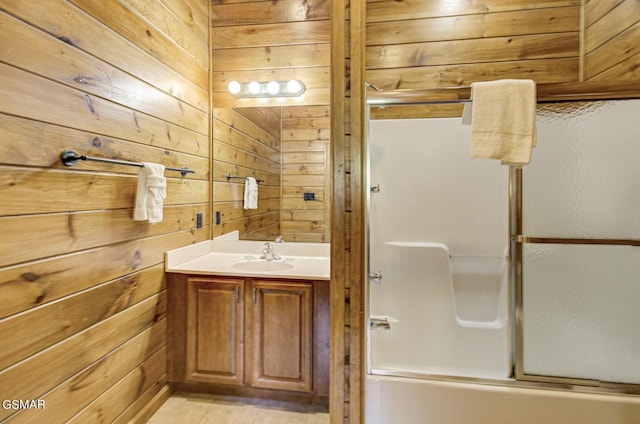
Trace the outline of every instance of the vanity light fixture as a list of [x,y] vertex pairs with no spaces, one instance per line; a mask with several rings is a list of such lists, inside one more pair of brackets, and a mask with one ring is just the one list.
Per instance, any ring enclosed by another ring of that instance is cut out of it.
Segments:
[[251,97],[258,98],[281,97],[299,97],[306,91],[306,87],[302,81],[298,80],[288,80],[286,81],[257,81],[245,82],[231,81],[228,85],[228,91],[236,97]]

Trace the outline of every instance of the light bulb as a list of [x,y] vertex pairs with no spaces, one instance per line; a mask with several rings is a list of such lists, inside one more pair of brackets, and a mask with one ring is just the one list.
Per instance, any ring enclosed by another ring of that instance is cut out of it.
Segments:
[[296,80],[289,80],[287,84],[287,89],[289,93],[297,93],[301,88],[300,83]]
[[239,82],[235,81],[231,81],[228,85],[228,89],[230,93],[234,94],[234,95],[239,93],[241,90],[241,86]]
[[276,95],[279,93],[280,89],[280,85],[278,82],[274,81],[270,81],[267,85],[267,92],[272,95]]
[[261,87],[259,83],[255,81],[253,81],[249,83],[248,88],[249,93],[253,94],[254,95],[258,94],[260,91]]

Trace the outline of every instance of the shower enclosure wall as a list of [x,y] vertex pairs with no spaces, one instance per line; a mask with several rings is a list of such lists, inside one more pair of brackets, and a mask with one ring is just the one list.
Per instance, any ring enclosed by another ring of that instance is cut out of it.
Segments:
[[382,323],[391,331],[370,331],[370,365],[377,369],[396,369],[422,373],[505,379],[510,373],[508,326],[508,274],[509,235],[508,168],[496,162],[470,159],[468,144],[471,127],[460,125],[460,119],[371,121],[370,141],[370,177],[372,185],[380,188],[370,195],[370,270],[382,273],[379,283],[370,286],[370,311],[374,330]]
[[[460,118],[371,120],[368,138],[368,243],[369,301],[368,374],[365,393],[367,423],[467,422],[464,413],[455,409],[455,402],[485,402],[485,422],[539,422],[552,416],[564,423],[640,422],[640,396],[585,395],[586,391],[640,394],[640,214],[640,120],[640,100],[571,102],[538,105],[538,143],[530,165],[521,170],[510,169],[496,161],[469,159],[470,127],[461,125]],[[569,392],[542,390],[569,388],[583,397],[568,396]],[[503,415],[487,412],[493,407],[502,409]]]

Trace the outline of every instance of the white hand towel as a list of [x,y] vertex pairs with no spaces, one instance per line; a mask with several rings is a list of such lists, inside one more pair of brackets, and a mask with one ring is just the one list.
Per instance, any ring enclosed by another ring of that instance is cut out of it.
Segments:
[[143,221],[148,220],[149,223],[154,224],[163,221],[163,201],[166,197],[166,178],[164,177],[165,165],[143,162],[143,166],[140,170],[138,176],[138,182],[136,194],[136,201],[134,211],[134,220],[139,221]]
[[256,179],[253,177],[247,177],[245,182],[244,201],[244,209],[258,209],[258,185]]
[[471,84],[472,90],[471,94],[473,103],[471,129],[471,158],[485,158],[501,160],[501,164],[520,166],[530,163],[532,149],[536,144],[536,86],[533,80],[525,80],[506,79],[502,80],[475,83]]

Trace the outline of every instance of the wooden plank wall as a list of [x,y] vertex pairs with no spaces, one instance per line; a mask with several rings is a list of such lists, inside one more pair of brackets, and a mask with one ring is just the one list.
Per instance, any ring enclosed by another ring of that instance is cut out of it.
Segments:
[[[208,62],[208,3],[201,0],[166,1],[112,0],[41,0],[37,4],[24,0],[0,0],[0,200],[0,340],[0,389],[3,399],[44,399],[47,409],[18,411],[0,408],[0,422],[127,422],[166,397],[166,291],[163,268],[165,251],[209,238],[210,167]],[[82,162],[69,169],[59,162],[60,153],[67,148],[92,156],[164,163],[168,166],[187,166],[197,172],[184,178],[168,172],[163,222],[153,225],[132,220],[138,167]],[[203,213],[204,228],[195,229],[195,213]]]
[[584,64],[584,80],[597,80],[604,81],[640,79],[640,3],[636,0],[626,0],[596,1],[586,1],[585,9]]
[[[213,233],[217,236],[238,230],[241,239],[266,240],[272,239],[280,235],[281,184],[281,133],[282,109],[275,107],[257,108],[213,109],[213,198],[214,224],[216,213],[220,214],[220,225],[215,225]],[[227,182],[226,173],[243,177],[251,176],[265,181],[259,183],[258,196],[258,209],[244,210],[244,193],[245,181],[241,179],[232,179]]]
[[[328,105],[307,107],[299,106],[283,108],[282,175],[282,233],[286,241],[313,242],[330,242],[330,148],[330,109]],[[304,193],[314,193],[315,201],[304,201]]]
[[[330,5],[329,0],[293,0],[265,1],[211,0],[212,89],[213,95],[213,106],[217,108],[259,106],[312,105],[325,105],[329,103]],[[227,90],[228,83],[233,80],[248,82],[252,81],[301,79],[308,89],[301,99],[284,98],[267,100],[261,99],[235,99]]]
[[[367,4],[367,80],[385,89],[421,89],[466,86],[475,81],[503,78],[531,78],[539,83],[631,80],[640,78],[640,4],[635,0],[591,1],[546,1],[533,3],[520,0],[502,1],[489,0],[468,5],[460,3],[443,7],[436,2],[423,0],[410,3],[370,0]],[[427,106],[372,108],[372,119],[386,119],[428,116],[460,116],[461,107],[450,105],[442,107]]]
[[475,2],[438,2],[427,0],[404,2],[369,0],[367,4],[367,44],[366,53],[367,81],[385,89],[416,89],[469,86],[472,82],[504,78],[530,78],[540,83],[578,81],[580,22],[580,0],[542,0],[534,2],[523,0],[487,0]]

